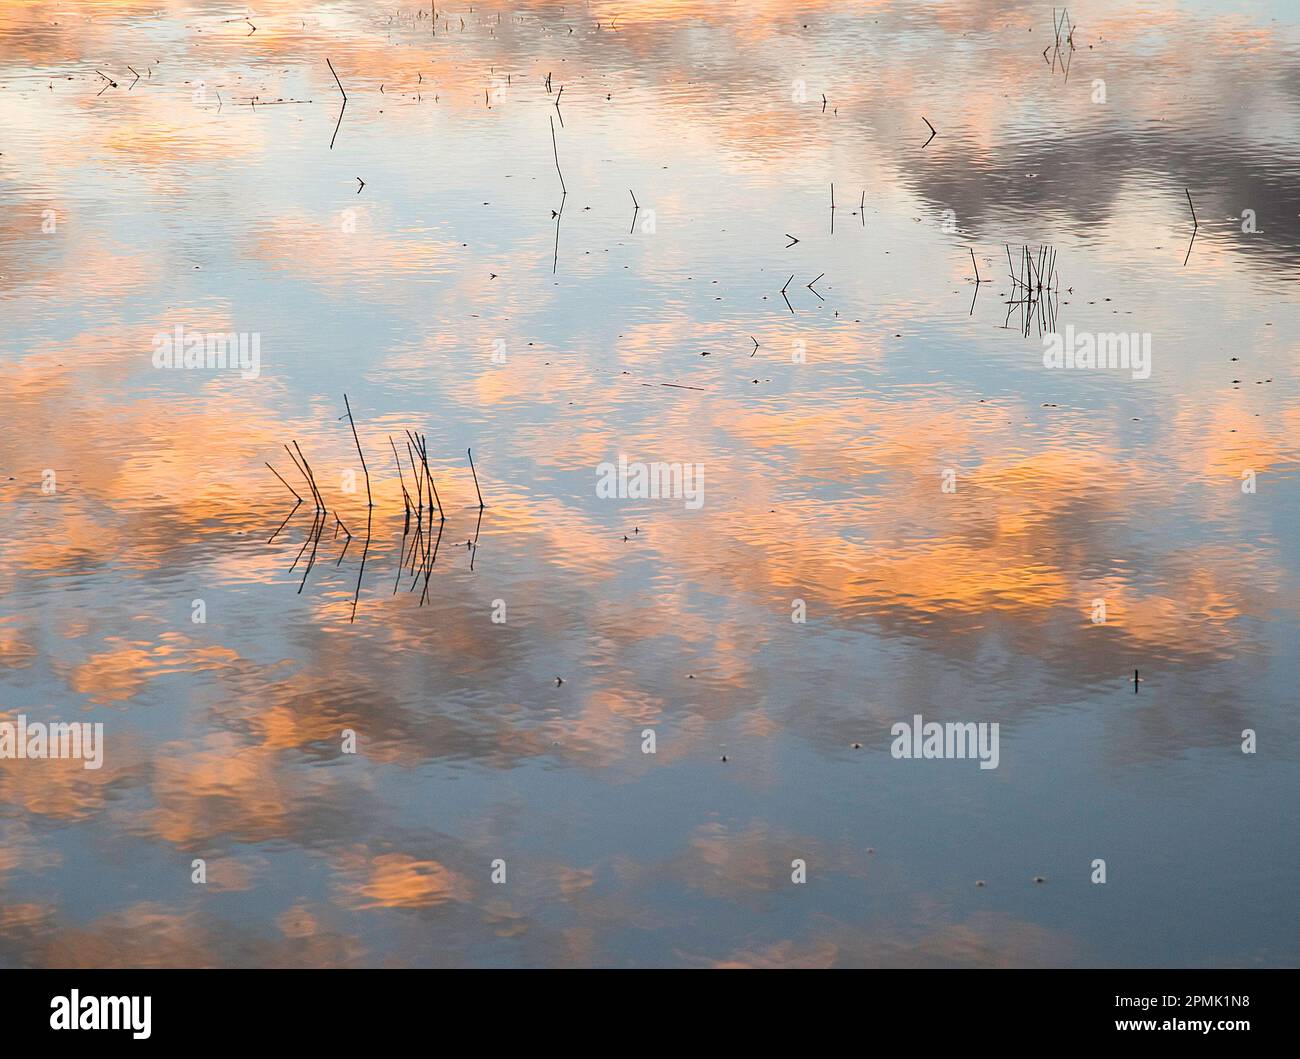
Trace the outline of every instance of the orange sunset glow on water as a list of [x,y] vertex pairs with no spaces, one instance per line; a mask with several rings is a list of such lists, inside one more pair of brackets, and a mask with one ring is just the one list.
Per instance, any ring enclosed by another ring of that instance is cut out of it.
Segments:
[[404,7],[363,3],[0,2],[0,967],[1294,967],[1300,602],[1300,15],[1284,0],[1098,0],[1068,12],[992,0],[751,3],[693,0]]

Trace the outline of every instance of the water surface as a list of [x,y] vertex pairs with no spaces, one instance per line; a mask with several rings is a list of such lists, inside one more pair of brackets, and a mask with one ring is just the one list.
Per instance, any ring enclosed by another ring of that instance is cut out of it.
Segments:
[[[1086,3],[1070,10],[1074,40],[1056,53],[1052,8],[1014,3],[545,3],[418,10],[357,3],[3,3],[0,20],[0,720],[103,722],[105,762],[0,760],[0,965],[205,965],[1272,965],[1296,963],[1297,662],[1300,201],[1300,21],[1289,2]],[[1000,724],[1000,763],[894,760],[890,727],[914,717]],[[1043,331],[1149,334],[1151,372],[1045,369]],[[598,465],[620,458],[702,465],[704,502],[598,497]],[[154,336],[184,331],[257,335],[259,373],[155,368]],[[423,434],[445,521],[428,579],[411,575],[406,430]],[[1053,292],[1027,308],[1006,261],[1023,246],[1054,248]],[[330,510],[309,572],[314,503],[284,446],[298,443]]]

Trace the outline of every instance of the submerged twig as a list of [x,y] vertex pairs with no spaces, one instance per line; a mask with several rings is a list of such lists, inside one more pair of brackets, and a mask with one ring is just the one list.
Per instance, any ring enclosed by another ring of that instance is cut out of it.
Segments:
[[467,452],[479,500],[480,511],[485,506],[483,500],[472,458],[472,450],[467,449]]
[[1195,212],[1189,190],[1185,187],[1185,194],[1189,203],[1189,208],[1192,214],[1194,224],[1194,228],[1185,257],[1184,266],[1185,267],[1190,257],[1190,253],[1193,246],[1196,235],[1199,229],[1199,224]]
[[354,437],[359,457],[362,465],[367,487],[367,495],[370,508],[374,508],[373,500],[371,496],[370,483],[367,466],[364,459],[364,455],[362,451],[347,396],[348,395],[344,394],[345,406]]
[[302,500],[301,497],[274,468],[268,463],[265,464],[297,499],[301,504]]
[[342,95],[343,99],[340,110],[334,133],[331,139],[330,148],[332,150],[348,100],[347,95],[336,72],[333,67],[329,58],[327,56],[326,61],[331,73],[334,77]]
[[558,159],[558,147],[554,127],[554,119],[550,118],[550,123],[552,135],[554,157],[557,170],[561,184],[563,194],[567,197],[567,190]]

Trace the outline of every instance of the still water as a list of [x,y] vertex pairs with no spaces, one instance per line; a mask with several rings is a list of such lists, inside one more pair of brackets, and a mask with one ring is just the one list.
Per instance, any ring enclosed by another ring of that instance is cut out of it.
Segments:
[[[0,2],[0,722],[103,724],[102,760],[0,759],[0,965],[731,966],[1280,965],[1300,959],[1297,726],[1300,188],[1300,15],[1290,1],[1080,2],[1058,32],[1051,7],[1007,2],[492,3],[436,10],[357,3]],[[894,757],[895,723],[997,723],[999,764]],[[1124,335],[1151,356],[1123,367],[1046,367],[1045,334]],[[698,501],[598,492],[602,463],[695,470]],[[167,366],[188,335],[243,335],[246,368]]]

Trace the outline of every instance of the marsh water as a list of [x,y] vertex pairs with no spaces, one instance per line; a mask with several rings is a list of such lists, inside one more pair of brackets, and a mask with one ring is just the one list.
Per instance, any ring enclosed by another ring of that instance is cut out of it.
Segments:
[[[0,15],[0,721],[103,723],[103,760],[0,759],[0,965],[480,966],[1275,965],[1297,962],[1299,456],[1300,20],[1291,2],[1083,2],[1068,13],[1021,3],[533,3],[414,9],[361,3],[3,3]],[[924,721],[999,724],[999,763],[895,758],[892,726]],[[701,469],[702,500],[599,495],[600,466],[620,459]],[[1149,371],[1044,365],[1045,336],[1066,331],[1149,342]],[[156,365],[176,327],[187,335],[243,335],[259,356],[252,370]],[[405,514],[426,479],[406,431],[422,441],[442,515]],[[319,520],[298,455],[308,462],[328,512]]]

